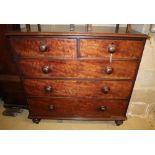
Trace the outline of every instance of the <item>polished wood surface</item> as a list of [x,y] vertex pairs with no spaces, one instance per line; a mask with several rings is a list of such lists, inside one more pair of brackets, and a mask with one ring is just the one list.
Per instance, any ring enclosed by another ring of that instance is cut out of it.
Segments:
[[[48,56],[53,57],[72,58],[75,56],[76,48],[76,40],[74,39],[60,39],[54,38],[56,39],[50,39],[30,38],[25,38],[27,39],[21,38],[15,38],[11,40],[11,44],[14,51],[17,55],[17,56],[22,57],[32,57],[36,56],[41,57]],[[47,47],[44,52],[40,50],[40,47],[43,46],[44,45]]]
[[140,58],[141,55],[144,47],[144,41],[140,41],[124,40],[105,40],[97,39],[99,40],[93,39],[83,39],[81,40],[80,41],[80,53],[81,57],[100,57],[109,58],[109,55],[108,48],[110,44],[114,44],[116,47],[116,49],[114,53],[113,54],[113,58]]
[[[117,124],[123,120],[125,120],[127,108],[129,103],[135,80],[142,55],[145,42],[148,36],[147,35],[129,32],[130,24],[128,27],[128,33],[120,32],[121,28],[117,25],[116,29],[110,33],[106,33],[107,31],[100,33],[101,29],[95,29],[91,24],[91,28],[85,27],[85,30],[77,32],[76,28],[73,24],[71,28],[70,26],[63,32],[59,31],[55,32],[13,32],[5,34],[11,44],[11,51],[14,57],[15,62],[18,67],[28,102],[29,110],[30,114],[28,118],[32,118],[34,122],[38,123],[40,119],[44,118],[57,119],[106,120],[117,120]],[[60,26],[58,29],[65,28]],[[71,32],[67,32],[72,28]]]
[[126,30],[128,30],[124,27],[119,27],[116,32],[116,28],[115,27],[97,26],[94,25],[90,26],[89,31],[88,30],[87,26],[83,25],[79,25],[71,24],[72,25],[74,25],[74,29],[73,27],[71,32],[70,29],[71,31],[70,25],[65,25],[60,24],[58,25],[53,25],[49,26],[52,28],[42,28],[41,31],[36,32],[36,29],[35,31],[31,30],[31,32],[27,32],[27,30],[25,29],[21,29],[20,31],[12,32],[11,31],[6,34],[8,36],[35,36],[35,35],[40,37],[41,36],[78,36],[94,36],[111,37],[115,38],[116,37],[120,37],[137,38],[144,39],[148,38],[148,36],[139,32],[132,30],[131,29],[128,33]]
[[[5,36],[5,34],[7,31],[8,26],[5,24],[0,24],[0,74],[5,75],[3,74],[8,75],[17,75],[17,70],[15,64],[13,62],[11,54],[8,51],[8,44],[7,40]],[[11,24],[9,28],[11,29]]]
[[[110,64],[108,60],[102,60],[98,61],[94,60],[86,60],[88,61],[82,60],[77,61],[75,60],[54,60],[50,61],[46,60],[33,60],[30,59],[26,60],[21,60],[16,63],[18,63],[23,76],[29,78],[58,78],[65,77],[70,78],[68,77],[81,78],[96,78],[115,79],[131,79],[134,77],[138,63],[138,61],[114,61]],[[108,67],[112,67],[112,73],[108,74],[106,71],[107,66]],[[48,67],[48,68],[47,72],[43,72],[44,67]],[[127,68],[123,67],[125,66],[129,66]]]
[[[73,117],[92,118],[107,118],[125,116],[127,105],[128,105],[126,100],[120,100],[122,101],[116,100],[110,100],[96,99],[90,98],[92,99],[85,99],[65,98],[31,98],[29,100],[29,105],[30,113],[33,117],[38,116],[36,117],[40,116],[44,118],[44,116],[56,117],[60,118],[61,117]],[[105,109],[103,110],[101,109],[104,105]]]
[[12,55],[11,51],[10,53],[9,43],[5,35],[6,32],[12,30],[16,31],[20,28],[18,24],[0,24],[0,97],[4,102],[3,106],[6,108],[6,112],[8,107],[8,109],[21,108],[26,107],[27,105],[24,93],[23,86],[21,85],[21,81],[18,72],[17,67],[13,60]]
[[[28,59],[30,60],[22,60],[18,61],[19,66],[23,76],[25,77],[34,78],[44,78],[61,77],[77,77],[77,68],[78,62],[73,61],[69,60],[70,61],[60,60],[55,60],[51,61],[45,60],[32,60]],[[47,73],[44,73],[43,68],[46,66],[48,66],[48,70]]]
[[[93,97],[112,98],[116,98],[114,99],[120,98],[124,99],[128,98],[129,94],[132,84],[132,82],[126,81],[100,81],[94,80],[90,81],[76,80],[31,80],[25,79],[24,81],[24,85],[26,92],[28,96],[59,96],[57,97],[61,96],[65,97],[69,96],[80,97]],[[111,90],[107,93],[105,93],[101,90],[105,87],[109,87],[110,89]],[[45,88],[51,85],[52,89],[50,92],[46,92],[45,89]]]

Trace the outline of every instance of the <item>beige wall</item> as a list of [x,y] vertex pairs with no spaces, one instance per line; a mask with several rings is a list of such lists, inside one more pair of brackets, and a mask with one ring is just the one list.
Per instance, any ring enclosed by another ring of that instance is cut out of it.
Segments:
[[155,119],[155,34],[150,34],[151,38],[146,41],[146,45],[145,46],[143,55],[139,70],[135,85],[128,111],[128,116],[141,117],[147,117],[150,119]]

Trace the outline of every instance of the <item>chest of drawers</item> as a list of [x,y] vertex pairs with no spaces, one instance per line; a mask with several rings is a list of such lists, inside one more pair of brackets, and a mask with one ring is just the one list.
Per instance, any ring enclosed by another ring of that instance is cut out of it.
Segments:
[[8,36],[12,53],[20,74],[27,99],[29,111],[29,116],[36,124],[42,119],[65,119],[88,120],[114,120],[120,126],[126,118],[126,113],[139,66],[147,36],[141,34],[135,35],[131,34],[114,34],[72,33],[24,33],[17,34],[10,33]]

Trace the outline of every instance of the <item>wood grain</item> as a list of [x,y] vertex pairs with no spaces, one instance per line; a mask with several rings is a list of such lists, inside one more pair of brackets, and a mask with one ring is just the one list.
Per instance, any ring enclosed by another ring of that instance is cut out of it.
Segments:
[[[78,66],[77,72],[78,72],[77,74],[79,78],[97,78],[114,79],[132,79],[134,77],[136,70],[137,64],[138,66],[138,61],[114,61],[110,64],[108,60],[102,60],[98,61],[94,60],[90,60],[86,61],[80,61],[77,66]],[[113,70],[111,74],[107,74],[105,71],[106,67],[110,67],[108,66],[112,67]]]
[[[83,119],[98,120],[124,120],[130,97],[134,80],[135,80],[137,71],[140,61],[145,42],[148,36],[143,34],[125,33],[120,33],[121,28],[115,34],[115,29],[109,33],[95,32],[92,28],[91,32],[50,32],[52,33],[44,32],[20,32],[8,33],[7,35],[11,43],[13,53],[17,57],[16,61],[21,73],[27,97],[30,113],[29,118],[36,118],[43,119],[41,118],[60,119],[78,119],[85,120]],[[113,56],[112,63],[109,63],[109,58],[108,45],[112,43],[116,45],[116,50]],[[110,66],[114,71],[110,74],[105,73],[105,68]],[[40,45],[46,45],[47,49],[43,52],[39,50]],[[49,72],[47,73],[43,72],[42,70],[44,66],[49,66]]]
[[[110,64],[108,60],[100,61],[91,60],[87,61],[82,60],[84,61],[60,60],[55,60],[51,61],[45,60],[21,60],[17,62],[19,66],[23,76],[25,77],[32,78],[57,78],[64,77],[89,78],[98,78],[117,79],[131,79],[134,77],[138,63],[138,61],[114,61]],[[108,67],[109,66],[113,68],[113,72],[111,74],[107,74],[105,71],[106,67]],[[45,65],[49,67],[49,72],[45,74],[46,73],[43,73],[42,69]]]
[[144,47],[144,41],[140,41],[126,40],[112,40],[90,39],[81,39],[80,42],[80,53],[81,57],[100,57],[109,58],[108,45],[114,43],[112,44],[116,45],[116,50],[114,54],[113,53],[113,58],[140,58],[142,52]]
[[[118,99],[116,98],[124,99],[128,98],[129,94],[132,84],[132,82],[126,81],[101,81],[93,80],[89,81],[77,80],[31,80],[28,79],[24,80],[24,85],[27,95],[31,97],[32,96],[57,96],[68,97],[66,96],[79,97],[96,97]],[[45,92],[44,88],[48,86],[51,86],[53,90],[52,92],[48,93]],[[109,87],[110,89],[109,93],[105,94],[100,90],[105,87]]]
[[125,33],[126,29],[122,30],[125,32],[120,31],[121,28],[119,28],[119,33],[115,33],[115,28],[111,28],[109,27],[105,29],[100,29],[100,31],[92,31],[88,33],[89,32],[71,32],[69,31],[70,29],[69,30],[68,28],[68,32],[8,32],[7,31],[6,36],[16,37],[17,36],[28,36],[32,37],[37,36],[41,37],[42,36],[64,36],[62,37],[67,36],[72,36],[77,37],[75,36],[82,37],[109,37],[116,38],[116,39],[120,37],[124,39],[128,38],[135,39],[140,39],[145,40],[150,37],[149,36],[145,34],[138,33],[135,31],[129,32],[131,33]]
[[[50,61],[46,60],[22,60],[18,61],[19,66],[23,76],[33,78],[44,78],[61,77],[77,77],[77,66],[79,64],[75,62],[77,61],[73,61],[57,60]],[[45,74],[42,70],[44,66],[48,66],[49,68],[49,72]]]
[[[30,113],[31,117],[36,117],[41,116],[41,118],[45,116],[53,117],[72,117],[99,118],[107,118],[116,117],[116,118],[121,116],[125,117],[125,115],[128,103],[126,100],[118,101],[120,100],[113,100],[93,99],[87,99],[67,98],[39,98],[31,99],[30,97],[29,101],[29,105]],[[101,106],[105,106],[106,108],[106,110],[105,111],[101,111],[100,108]],[[49,106],[50,106],[52,105],[54,109],[53,110],[49,110]]]
[[[34,56],[41,57],[57,57],[68,58],[72,58],[75,56],[76,52],[76,40],[74,39],[59,39],[55,38],[51,39],[31,38],[13,38],[15,39],[11,39],[11,44],[13,49],[17,56],[22,57],[36,57]],[[45,44],[47,47],[47,51],[43,52],[40,51],[39,48],[41,44]]]

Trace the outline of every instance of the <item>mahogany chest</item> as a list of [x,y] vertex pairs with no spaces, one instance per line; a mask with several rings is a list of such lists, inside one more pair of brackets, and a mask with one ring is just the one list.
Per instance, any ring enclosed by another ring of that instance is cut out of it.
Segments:
[[88,120],[114,120],[118,126],[126,119],[126,114],[135,81],[147,36],[142,34],[118,33],[99,33],[87,32],[77,33],[73,32],[45,33],[46,32],[34,33],[30,32],[24,33],[17,33],[8,33],[7,35],[10,46],[10,51],[13,56],[13,59],[18,69],[27,100],[29,112],[29,116],[36,124],[42,119],[65,119]]

